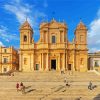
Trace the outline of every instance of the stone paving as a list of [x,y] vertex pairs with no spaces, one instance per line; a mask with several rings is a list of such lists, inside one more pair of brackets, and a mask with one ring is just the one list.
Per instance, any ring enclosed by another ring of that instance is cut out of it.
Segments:
[[[69,75],[69,73],[67,72],[64,74],[62,76],[60,72],[51,71],[53,72],[42,72],[24,73],[18,72],[14,73],[14,76],[0,76],[0,100],[100,100],[100,76],[95,74],[96,73],[90,72],[86,72],[82,73],[78,72],[74,72],[73,74]],[[20,91],[17,92],[16,89],[16,83],[19,82],[23,82],[26,87],[25,92],[25,94],[21,94],[23,93]],[[94,83],[92,84],[98,86],[92,90],[88,90],[88,86],[90,80],[91,81]],[[67,77],[67,81],[69,82],[70,86],[66,86],[64,82],[64,78]]]

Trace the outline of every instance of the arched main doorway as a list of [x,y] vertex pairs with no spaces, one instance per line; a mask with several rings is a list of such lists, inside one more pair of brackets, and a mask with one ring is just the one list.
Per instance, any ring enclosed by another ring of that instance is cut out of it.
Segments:
[[71,67],[73,66],[70,64],[68,64],[68,70],[71,71],[73,69]]
[[51,69],[56,70],[56,59],[52,59],[54,60],[51,60]]

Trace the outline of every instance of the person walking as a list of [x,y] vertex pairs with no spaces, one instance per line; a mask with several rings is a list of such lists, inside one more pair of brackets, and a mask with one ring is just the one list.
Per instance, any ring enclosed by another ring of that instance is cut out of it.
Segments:
[[92,82],[90,80],[88,87],[88,89],[92,90]]
[[19,90],[19,83],[17,83],[16,85],[17,93]]
[[25,86],[23,84],[22,89],[22,94],[25,94]]
[[23,87],[23,83],[21,81],[20,85],[20,89],[21,91]]
[[65,76],[64,80],[65,84],[67,82],[67,78]]

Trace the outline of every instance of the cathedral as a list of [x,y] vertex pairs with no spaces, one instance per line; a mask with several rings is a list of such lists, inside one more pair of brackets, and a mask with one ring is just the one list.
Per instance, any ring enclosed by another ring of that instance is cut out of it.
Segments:
[[58,22],[54,19],[53,19],[49,22],[42,22],[40,25],[40,40],[39,38],[38,42],[34,42],[33,36],[34,32],[34,30],[28,22],[27,20],[21,25],[20,30],[20,39],[19,58],[19,70],[23,72],[31,72],[36,70],[39,71],[49,71],[54,70],[58,71],[62,70],[71,71],[77,71],[84,72],[88,70],[87,65],[88,54],[87,41],[87,28],[83,23],[81,20],[80,22],[77,26],[74,33],[75,37],[71,43],[70,41],[69,43],[67,34],[68,32],[68,28],[65,22]]

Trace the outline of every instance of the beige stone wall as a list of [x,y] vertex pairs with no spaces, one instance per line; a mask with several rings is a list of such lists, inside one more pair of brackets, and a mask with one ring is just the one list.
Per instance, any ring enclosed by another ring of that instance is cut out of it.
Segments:
[[[89,58],[89,62],[91,62],[89,64],[90,70],[95,70],[100,71],[100,57],[99,53],[95,55],[95,52],[93,56],[92,54]],[[95,62],[97,62],[98,66],[95,66]]]
[[[4,69],[6,70],[5,73],[6,72],[13,69],[16,70],[18,70],[19,64],[18,66],[19,60],[17,50],[16,50],[12,47],[2,47],[1,45],[0,50],[0,73],[4,73]],[[6,62],[3,60],[6,59]]]
[[[52,66],[55,66],[56,64],[56,69],[55,70],[59,71],[63,69],[63,70],[67,70],[71,69],[73,71],[87,71],[87,29],[85,25],[81,22],[80,22],[76,28],[75,33],[75,39],[73,39],[73,42],[69,42],[67,37],[67,33],[68,29],[66,24],[62,22],[63,23],[60,23],[53,19],[50,23],[45,23],[45,22],[40,25],[40,38],[38,42],[36,43],[35,43],[33,38],[32,40],[33,31],[31,27],[27,21],[21,26],[20,31],[20,43],[19,58],[20,70],[23,71],[32,71],[36,70],[43,71],[51,70]],[[26,35],[27,37],[27,42],[23,41],[23,36]],[[52,43],[52,36],[55,36],[55,43]],[[24,64],[24,58],[27,58],[27,65]],[[56,63],[54,62],[52,60],[56,60]]]

